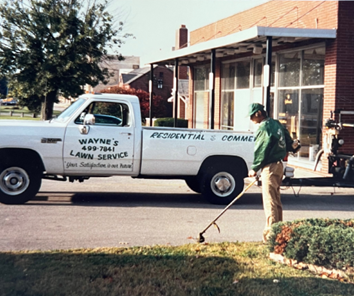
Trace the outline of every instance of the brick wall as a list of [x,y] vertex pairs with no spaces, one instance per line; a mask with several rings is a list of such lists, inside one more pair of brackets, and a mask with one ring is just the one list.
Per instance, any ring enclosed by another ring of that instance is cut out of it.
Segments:
[[228,35],[256,26],[278,27],[299,28],[337,28],[337,1],[271,1],[266,3],[223,19],[216,22],[195,30],[190,33],[190,45]]
[[[354,85],[354,62],[353,58],[354,44],[354,34],[353,30],[354,24],[352,13],[354,10],[354,1],[341,1],[335,2],[338,6],[338,13],[337,38],[332,41],[328,41],[326,45],[325,76],[324,105],[323,116],[324,120],[330,117],[330,111],[341,109],[354,111],[354,95],[353,91]],[[340,137],[344,139],[345,143],[339,151],[342,153],[354,154],[354,134],[352,129],[343,129],[340,133]],[[323,154],[322,161],[322,171],[327,173],[328,167],[327,156]],[[354,122],[353,116],[343,116],[343,119],[350,122]],[[326,133],[326,129],[323,129],[323,137]]]
[[[341,109],[354,111],[354,30],[354,20],[353,16],[354,8],[354,1],[339,1],[338,20],[338,28],[336,44],[337,60],[336,74],[335,105],[336,109]],[[354,154],[354,133],[353,129],[344,128],[339,135],[345,140],[345,145],[339,150],[343,153],[347,153]],[[343,119],[353,123],[354,121],[354,116],[343,116]]]

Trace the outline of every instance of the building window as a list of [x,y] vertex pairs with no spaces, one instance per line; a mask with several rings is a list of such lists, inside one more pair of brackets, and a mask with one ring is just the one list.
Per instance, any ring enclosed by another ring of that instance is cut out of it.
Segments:
[[234,92],[223,92],[222,95],[222,121],[221,125],[222,125],[221,129],[233,130],[234,126]]
[[250,63],[249,61],[245,61],[243,62],[237,62],[236,65],[236,89],[242,89],[249,88],[250,86]]
[[251,60],[247,60],[230,63],[226,63],[222,65],[221,80],[221,85],[222,89],[221,94],[221,129],[234,130],[236,126],[238,131],[246,131],[250,130],[250,120],[245,120],[241,121],[238,119],[247,117],[248,107],[252,100],[252,90],[250,85],[251,77]]
[[324,86],[324,70],[325,48],[323,47],[312,49],[308,49],[300,51],[281,54],[279,57],[279,73],[278,104],[279,120],[287,127],[292,136],[300,139],[302,147],[298,155],[299,159],[304,159],[313,161],[315,153],[321,146],[323,96]]
[[195,74],[194,81],[194,90],[197,91],[203,91],[207,90],[208,85],[209,81],[209,67],[203,66],[205,67],[195,67],[194,74]]
[[221,80],[222,86],[222,90],[234,90],[235,88],[235,77],[236,79],[235,72],[235,64],[224,64],[222,70],[222,75]]
[[302,85],[306,86],[313,85],[324,85],[324,68],[325,52],[325,48],[318,48],[316,49],[304,50],[303,66]]
[[262,81],[263,63],[263,59],[256,59],[258,60],[254,60],[254,64],[253,79],[253,87],[262,87]]
[[288,53],[280,55],[279,68],[279,87],[299,86],[300,72],[300,56],[301,56],[300,52],[290,52],[292,53]]
[[163,87],[163,72],[159,72],[159,77],[157,81],[157,85],[158,89],[162,89]]
[[[278,59],[273,57],[271,79],[271,114],[278,118],[288,129],[292,136],[300,139],[302,146],[298,157],[309,159],[311,149],[317,150],[321,148],[322,109],[323,103],[325,47],[318,47],[309,49],[287,52],[278,55]],[[222,64],[221,75],[221,129],[244,131],[251,131],[256,128],[248,120],[239,120],[245,118],[250,102],[262,102],[263,92],[263,74],[264,58],[251,60],[246,60]],[[275,115],[272,108],[277,106]],[[274,80],[277,72],[278,81]]]
[[221,102],[222,100],[221,113],[221,129],[234,130],[234,93],[236,77],[235,72],[235,64],[224,64],[222,68],[221,78],[222,90],[222,95]]
[[194,117],[193,128],[204,128],[205,111],[207,110],[205,102],[207,102],[209,97],[209,93],[208,89],[209,83],[209,66],[203,66],[199,67],[195,67],[194,70]]

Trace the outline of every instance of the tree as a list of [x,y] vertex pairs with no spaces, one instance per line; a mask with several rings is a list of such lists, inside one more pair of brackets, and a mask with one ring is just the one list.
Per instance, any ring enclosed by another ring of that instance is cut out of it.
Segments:
[[7,84],[6,79],[2,78],[4,79],[0,79],[0,98],[5,97],[6,97],[7,93]]
[[[141,111],[142,120],[145,122],[145,118],[149,118],[149,107],[150,109],[149,100],[149,93],[143,90],[137,90],[133,88],[128,89],[116,86],[115,86],[104,89],[100,92],[105,93],[126,94],[133,95],[137,96],[139,99]],[[152,116],[155,117],[165,117],[166,115],[167,109],[164,103],[164,99],[160,96],[153,96],[152,103]]]
[[[88,1],[84,2],[76,0],[42,0],[12,1],[8,0],[0,4],[0,78],[6,77],[13,96],[17,96],[23,104],[33,109],[38,108],[38,104],[42,104],[42,119],[48,119],[52,118],[53,105],[56,101],[59,93],[66,98],[75,97],[83,93],[83,86],[87,84],[95,86],[100,82],[106,83],[110,74],[107,68],[98,66],[106,59],[110,59],[106,51],[114,46],[119,48],[123,42],[121,38],[130,37],[130,33],[122,36],[123,23],[119,22],[117,29],[112,17],[107,11],[107,1],[101,3]],[[119,53],[114,52],[118,59],[124,59]]]

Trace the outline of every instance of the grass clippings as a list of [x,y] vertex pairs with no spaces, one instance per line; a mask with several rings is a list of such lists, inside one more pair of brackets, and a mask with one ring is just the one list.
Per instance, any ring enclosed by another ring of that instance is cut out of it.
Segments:
[[266,246],[259,243],[237,243],[205,244],[191,244],[175,247],[169,246],[87,249],[47,251],[5,252],[0,253],[0,295],[125,295],[129,296],[142,295],[174,295],[178,296],[189,295],[282,295],[354,295],[354,285],[318,277],[307,271],[302,271],[275,262],[269,259],[269,254]]

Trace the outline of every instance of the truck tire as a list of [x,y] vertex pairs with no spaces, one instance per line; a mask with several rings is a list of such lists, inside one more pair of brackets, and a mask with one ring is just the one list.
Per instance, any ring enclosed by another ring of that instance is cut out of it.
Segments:
[[0,164],[0,202],[6,204],[23,204],[34,197],[38,192],[40,188],[41,184],[41,180],[42,174],[37,170],[31,169],[30,165],[18,164],[10,161],[8,165]]
[[201,193],[201,186],[200,181],[197,176],[193,176],[191,177],[187,177],[185,180],[186,183],[188,187],[192,190],[197,193]]
[[244,185],[244,180],[242,176],[234,166],[224,164],[226,165],[222,165],[210,166],[205,169],[202,180],[201,189],[202,196],[211,203],[216,204],[229,204],[236,196],[242,192]]

